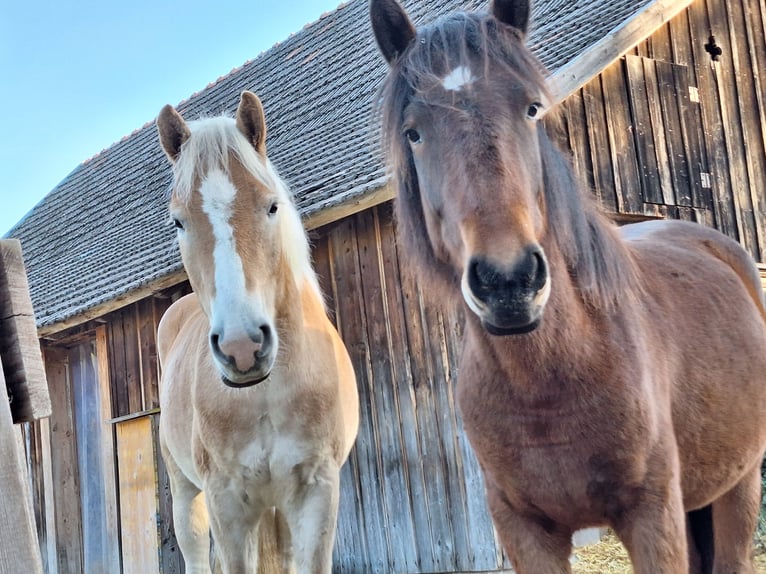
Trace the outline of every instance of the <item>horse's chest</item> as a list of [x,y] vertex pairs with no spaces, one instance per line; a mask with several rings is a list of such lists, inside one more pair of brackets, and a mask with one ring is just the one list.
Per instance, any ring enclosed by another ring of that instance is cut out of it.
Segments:
[[475,403],[464,411],[465,427],[474,450],[490,482],[498,487],[514,507],[525,512],[538,512],[577,528],[607,522],[632,503],[635,487],[643,481],[646,470],[642,444],[633,433],[624,434],[625,429],[608,428],[581,406],[568,408],[525,410],[495,400],[492,404],[484,403],[478,409]]

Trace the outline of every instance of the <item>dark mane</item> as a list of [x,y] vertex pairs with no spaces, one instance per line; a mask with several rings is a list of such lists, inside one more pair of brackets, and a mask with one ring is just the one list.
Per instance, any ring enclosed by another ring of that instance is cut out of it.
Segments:
[[[417,37],[394,64],[380,92],[383,143],[397,195],[396,216],[405,257],[417,273],[428,274],[429,285],[439,287],[431,292],[435,300],[443,302],[459,294],[460,279],[455,269],[437,256],[428,237],[421,202],[419,185],[411,152],[403,133],[403,112],[421,88],[438,82],[445,72],[471,59],[484,62],[485,70],[500,65],[522,84],[530,86],[547,95],[544,67],[526,47],[519,31],[483,13],[456,13],[438,20],[429,26],[418,29]],[[587,303],[610,307],[635,288],[635,273],[630,258],[613,225],[600,213],[593,199],[587,196],[568,163],[550,141],[540,122],[539,136],[544,178],[542,187],[548,231],[561,249],[574,282]]]

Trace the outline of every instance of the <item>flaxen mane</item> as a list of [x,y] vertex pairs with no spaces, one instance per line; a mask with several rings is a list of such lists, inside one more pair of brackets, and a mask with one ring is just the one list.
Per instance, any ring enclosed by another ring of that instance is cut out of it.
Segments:
[[[381,88],[383,138],[397,195],[396,212],[401,239],[415,269],[428,269],[438,277],[436,299],[443,301],[460,293],[453,287],[461,281],[454,269],[436,255],[427,235],[418,182],[411,152],[404,135],[402,114],[406,107],[430,86],[437,85],[446,72],[473,61],[483,62],[485,76],[479,81],[492,82],[490,62],[499,62],[518,82],[547,95],[544,67],[527,49],[518,30],[500,23],[486,14],[456,13],[438,20],[430,26],[419,29],[417,38],[392,66],[391,72]],[[604,218],[582,188],[567,162],[551,142],[540,122],[539,135],[544,177],[541,202],[547,217],[547,232],[552,234],[562,250],[575,283],[588,303],[608,307],[639,289],[630,257],[616,235],[613,225]]]

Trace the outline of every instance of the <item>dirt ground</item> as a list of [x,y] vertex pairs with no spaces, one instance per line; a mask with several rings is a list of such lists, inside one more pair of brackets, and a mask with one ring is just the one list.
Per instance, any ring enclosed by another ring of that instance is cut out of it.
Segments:
[[[600,543],[580,548],[575,550],[575,561],[572,568],[574,574],[631,574],[632,572],[626,551],[614,534],[608,533]],[[761,551],[756,557],[756,571],[760,574],[766,574],[766,552]]]

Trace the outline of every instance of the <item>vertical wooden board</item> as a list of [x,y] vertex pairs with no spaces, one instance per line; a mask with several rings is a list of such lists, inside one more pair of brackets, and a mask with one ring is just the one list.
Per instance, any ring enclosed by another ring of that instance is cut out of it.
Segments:
[[673,56],[671,48],[671,44],[668,25],[664,24],[654,31],[648,39],[649,49],[649,57],[653,59],[667,62],[672,61]]
[[107,512],[103,472],[105,465],[103,459],[101,407],[95,357],[95,341],[88,339],[68,349],[70,377],[74,409],[75,435],[77,443],[77,460],[80,483],[79,495],[81,502],[83,550],[83,564],[86,572],[104,572],[109,570],[110,544],[107,534]]
[[119,544],[120,537],[119,528],[117,485],[115,471],[116,454],[114,429],[112,424],[108,422],[113,417],[110,380],[107,329],[105,325],[101,325],[96,329],[95,340],[95,349],[97,360],[97,375],[100,413],[101,455],[103,484],[105,499],[106,555],[107,571],[112,572],[119,572],[120,565]]
[[[737,97],[736,107],[740,114],[742,126],[743,159],[749,183],[749,201],[743,202],[745,210],[752,209],[752,214],[746,213],[747,220],[752,217],[755,230],[755,241],[752,254],[756,260],[761,260],[766,253],[766,231],[763,214],[766,214],[766,171],[766,149],[764,145],[765,135],[763,131],[764,114],[763,101],[758,96],[761,87],[756,82],[759,73],[757,61],[751,48],[754,37],[748,20],[745,15],[749,10],[743,8],[743,0],[727,0],[726,7],[732,41],[732,58]],[[765,40],[761,36],[760,43]]]
[[[159,448],[155,448],[158,493],[157,497],[160,544],[160,569],[163,574],[184,574],[185,570],[184,564],[176,538],[172,518],[172,498],[167,470]],[[159,435],[159,414],[151,415],[152,431],[156,445]]]
[[383,521],[384,509],[380,495],[380,479],[377,465],[376,448],[378,444],[371,390],[372,380],[369,363],[369,349],[365,335],[366,331],[363,305],[359,301],[359,296],[362,292],[356,241],[356,232],[353,218],[348,218],[333,226],[330,235],[332,274],[337,294],[337,324],[352,361],[356,376],[360,402],[360,421],[358,437],[354,448],[358,483],[354,493],[358,498],[356,505],[357,534],[360,538],[361,553],[351,556],[339,551],[334,555],[339,562],[345,562],[347,571],[369,568],[375,571],[387,571],[390,563],[389,546]]
[[[173,302],[170,296],[166,295],[156,295],[152,298],[153,302],[153,318],[155,334],[155,346],[156,344],[156,336],[158,327],[162,317]],[[155,368],[158,375],[158,387],[157,392],[159,396],[159,388],[161,376],[161,367],[158,354],[157,352]]]
[[107,315],[109,355],[111,394],[113,407],[112,409],[114,417],[120,417],[130,414],[130,408],[128,394],[128,383],[126,375],[127,371],[124,340],[125,336],[121,310]]
[[155,467],[155,449],[151,417],[143,417],[118,423],[116,427],[120,500],[120,516],[122,535],[122,552],[123,574],[159,574],[159,557],[157,513],[157,489]]
[[594,188],[600,203],[605,210],[614,213],[618,212],[617,197],[613,172],[612,154],[606,153],[609,148],[609,142],[601,76],[598,76],[585,85],[582,90],[587,128],[588,140],[590,148],[589,152],[593,167]]
[[454,373],[449,356],[446,327],[442,313],[432,309],[427,309],[426,317],[432,337],[430,339],[430,351],[434,366],[434,371],[436,382],[433,391],[436,409],[439,434],[441,438],[442,456],[441,461],[447,494],[447,510],[453,533],[455,549],[455,570],[467,570],[475,567],[475,562],[486,557],[477,557],[472,546],[468,544],[469,535],[466,518],[466,497],[464,472],[462,466],[462,458],[457,442],[458,429],[455,397],[453,393],[454,388],[452,378]]
[[135,304],[123,309],[124,340],[125,352],[126,380],[128,395],[128,402],[129,414],[140,412],[145,409],[144,405],[141,372],[138,329]]
[[643,58],[626,55],[625,60],[629,101],[633,123],[633,134],[636,140],[643,201],[651,203],[663,203],[662,190],[659,175],[660,171],[655,143],[654,130],[663,127],[653,124],[649,106],[649,98],[644,71]]
[[26,445],[26,460],[28,467],[32,505],[38,543],[44,572],[49,572],[48,539],[49,532],[47,523],[46,506],[45,475],[44,471],[45,465],[44,459],[46,455],[44,451],[44,444],[41,437],[41,426],[40,421],[22,424]]
[[156,340],[156,324],[154,318],[154,298],[145,298],[136,303],[137,329],[141,387],[143,391],[143,408],[147,410],[159,407],[159,386],[158,382],[159,374],[157,367],[158,362]]
[[745,154],[741,151],[745,146],[741,115],[737,90],[737,79],[734,73],[734,59],[737,55],[737,32],[730,30],[728,8],[724,0],[709,0],[708,7],[711,21],[715,23],[717,40],[723,51],[719,61],[712,66],[720,105],[720,119],[723,129],[723,137],[729,169],[728,174],[732,184],[732,195],[734,203],[734,218],[736,222],[740,243],[755,257],[758,249],[756,233],[749,190],[750,183],[747,171]]
[[53,457],[51,445],[51,439],[50,418],[46,418],[36,422],[34,426],[39,426],[39,437],[42,454],[41,466],[39,470],[42,474],[44,498],[41,502],[44,506],[41,512],[44,516],[44,522],[37,525],[44,530],[44,538],[40,538],[41,553],[43,557],[43,569],[48,574],[59,574],[57,554],[56,508],[54,498],[55,489],[53,479]]
[[[341,470],[339,509],[333,559],[334,569],[341,573],[351,573],[357,571],[359,563],[363,563],[368,555],[364,533],[360,531],[364,523],[361,505],[362,501],[359,464],[356,444],[350,453],[348,459]],[[328,308],[331,316],[335,319],[336,327],[339,316],[337,304],[338,299],[333,266],[332,245],[330,237],[334,225],[329,225],[323,228],[322,244],[323,248],[320,252],[326,252],[326,281],[323,285],[337,295],[332,299],[332,307]],[[357,386],[360,381],[357,374]]]
[[65,350],[53,347],[45,347],[44,360],[51,399],[52,413],[50,418],[51,472],[55,513],[56,551],[57,570],[62,573],[83,572],[82,537],[79,478],[77,468],[77,456],[70,384],[68,376],[68,358]]
[[674,205],[676,201],[672,180],[670,161],[668,157],[668,145],[666,140],[667,128],[662,110],[660,88],[656,70],[656,61],[651,59],[642,59],[641,62],[643,70],[644,82],[647,95],[647,105],[649,113],[649,121],[652,126],[652,136],[654,140],[654,149],[657,159],[659,182],[659,195],[657,204]]
[[[685,76],[688,85],[682,94],[682,88],[677,87],[682,125],[684,129],[684,139],[690,172],[692,203],[696,208],[712,210],[713,206],[712,194],[710,188],[702,186],[701,173],[709,173],[708,163],[702,147],[702,141],[704,134],[702,127],[702,120],[698,96],[695,101],[690,96],[690,89],[697,90],[697,63],[695,57],[691,35],[689,16],[689,8],[679,14],[669,22],[674,62],[679,65],[674,67],[674,74]],[[676,80],[676,86],[683,82],[683,77]]]
[[335,311],[335,301],[336,297],[334,284],[332,280],[331,266],[329,256],[329,247],[327,235],[328,226],[315,231],[312,235],[316,236],[312,240],[312,253],[313,265],[318,278],[330,319],[335,323],[336,322]]
[[713,185],[711,192],[718,230],[737,240],[739,239],[733,200],[732,184],[728,176],[728,162],[720,112],[720,107],[713,65],[708,54],[703,49],[710,31],[710,25],[705,2],[694,2],[688,7],[690,35],[695,39],[692,45],[696,65],[695,69],[700,102],[699,111],[704,136],[702,140],[702,152],[707,159]]
[[623,71],[623,60],[612,63],[601,73],[602,78],[609,140],[609,147],[612,158],[612,163],[615,168],[615,188],[619,213],[636,214],[642,213],[643,203],[641,199],[637,158],[634,141],[631,132],[631,122],[626,92],[626,84]]
[[568,119],[568,125],[569,145],[572,150],[572,163],[579,179],[591,193],[595,193],[595,188],[593,172],[593,162],[589,152],[587,137],[587,125],[585,113],[583,93],[579,90],[570,96],[561,106]]
[[690,176],[686,152],[688,148],[684,143],[684,128],[679,107],[679,101],[683,94],[678,92],[677,88],[685,89],[688,100],[688,80],[677,86],[676,82],[681,81],[683,77],[674,73],[674,65],[666,62],[656,61],[655,63],[663,122],[665,129],[665,137],[668,148],[668,157],[676,205],[692,206]]
[[388,312],[390,351],[393,364],[391,392],[396,405],[396,412],[401,433],[404,469],[410,504],[408,516],[413,528],[413,545],[417,555],[418,572],[435,570],[434,543],[430,526],[430,513],[426,503],[426,483],[417,425],[417,413],[413,390],[414,384],[412,366],[414,359],[422,361],[422,357],[415,357],[410,344],[407,325],[411,318],[406,312],[405,300],[409,295],[402,287],[401,271],[391,204],[377,207],[380,232],[381,256],[384,276],[386,280],[385,301]]
[[385,511],[383,522],[391,549],[390,571],[409,572],[416,567],[415,539],[409,501],[409,496],[404,470],[408,462],[403,453],[401,427],[396,423],[399,417],[394,399],[394,362],[389,331],[391,318],[386,299],[386,278],[382,265],[380,249],[380,228],[376,208],[371,208],[355,215],[362,289],[359,303],[363,305],[366,318],[366,334],[370,351],[371,396],[374,404],[374,426],[377,430],[376,444],[382,501]]
[[418,384],[414,377],[419,376],[413,370],[415,361],[422,364],[427,358],[421,353],[424,347],[422,339],[412,340],[412,322],[419,322],[420,316],[407,311],[407,306],[410,301],[418,299],[418,294],[413,285],[405,287],[402,275],[412,271],[401,269],[393,218],[389,204],[378,208],[381,242],[381,254],[386,282],[386,297],[392,356],[397,357],[391,391],[396,404],[404,451],[404,459],[411,510],[410,515],[414,528],[414,544],[417,549],[419,571],[431,571],[443,568],[445,560],[454,561],[445,556],[446,552],[440,552],[439,537],[432,526],[431,514],[432,508],[426,502],[428,498],[426,467],[421,446],[418,422],[418,407],[413,389]]

